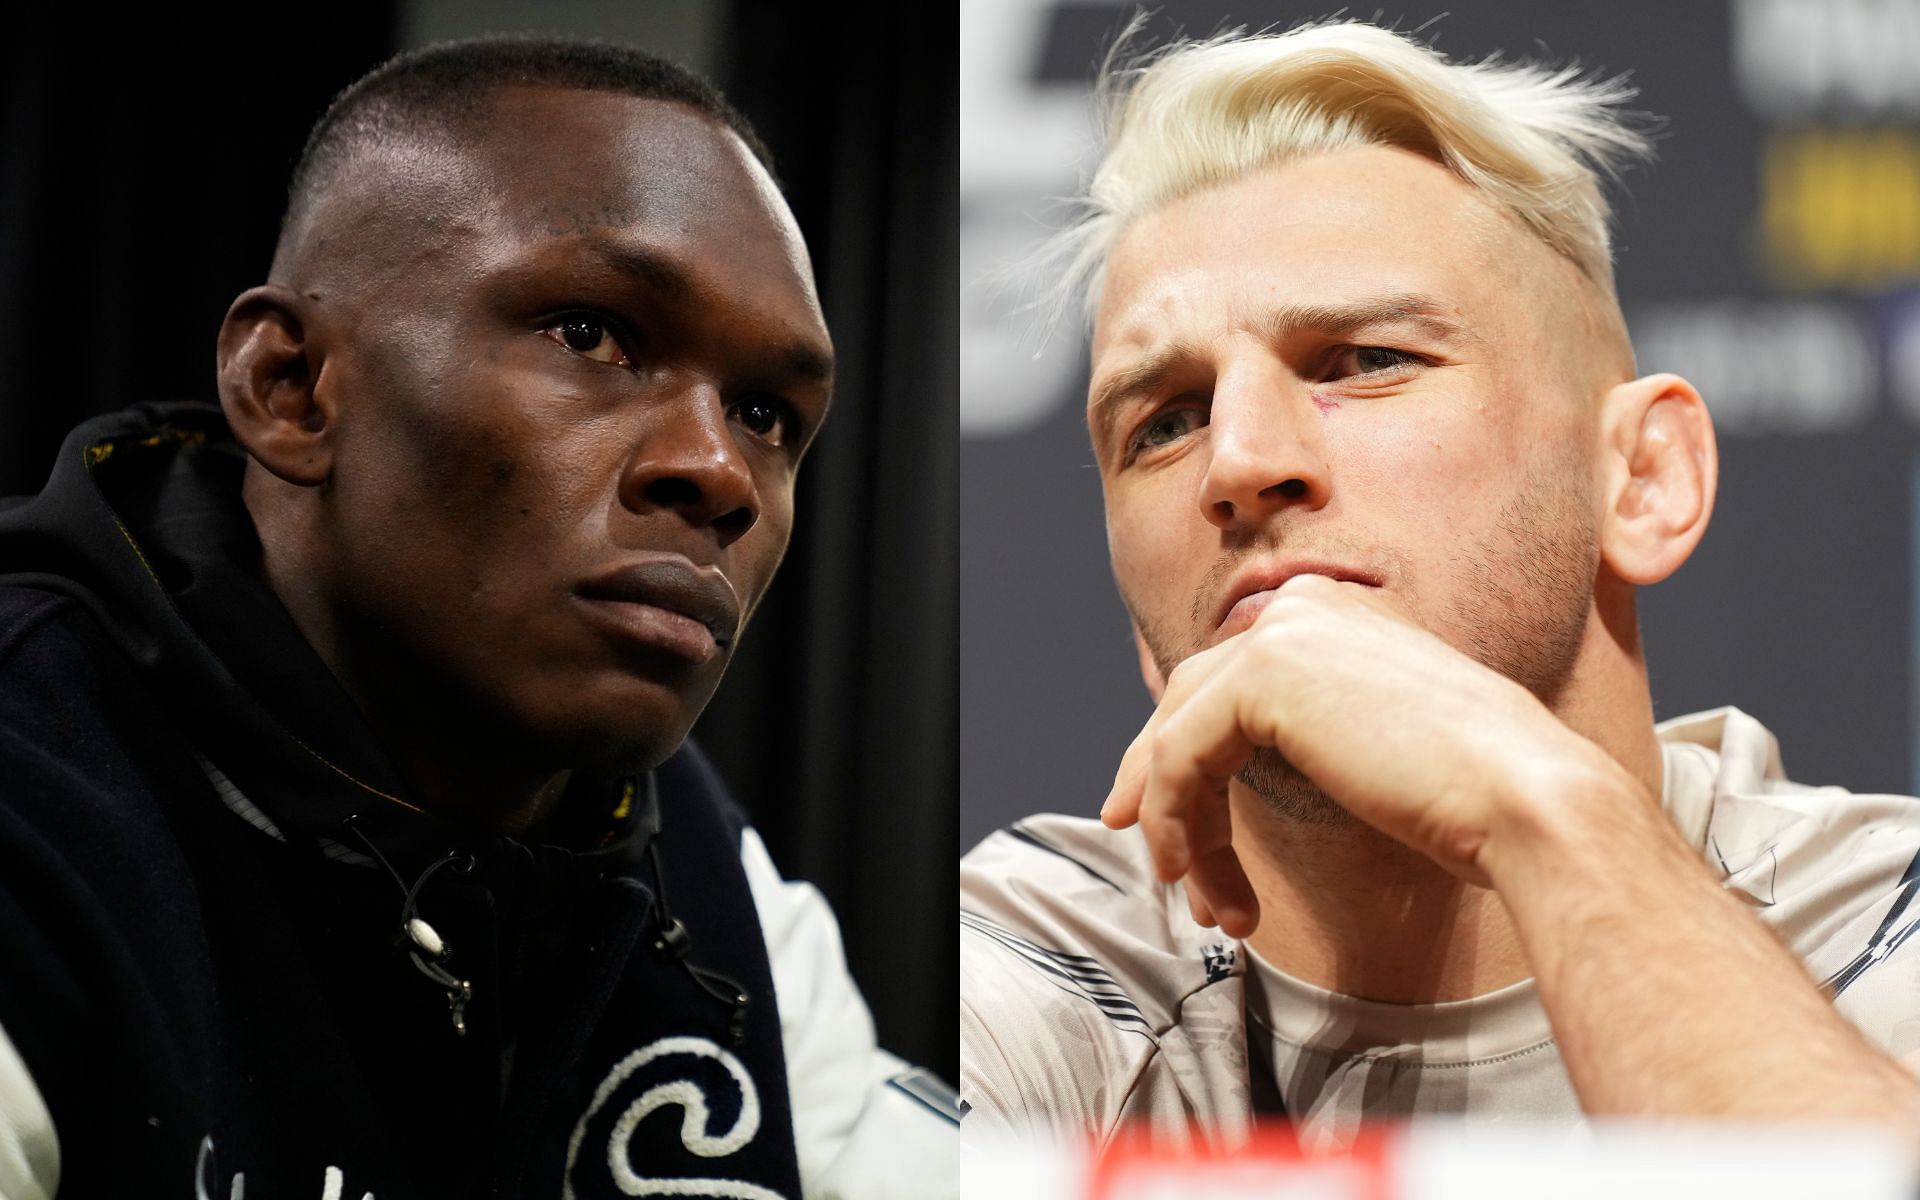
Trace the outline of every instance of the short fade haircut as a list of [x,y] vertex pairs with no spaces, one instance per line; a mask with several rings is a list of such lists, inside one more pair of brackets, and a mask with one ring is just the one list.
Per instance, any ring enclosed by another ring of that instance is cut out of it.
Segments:
[[1554,68],[1497,60],[1459,64],[1400,33],[1358,22],[1315,23],[1277,34],[1228,33],[1208,40],[1179,42],[1125,65],[1117,65],[1139,25],[1138,20],[1119,38],[1097,88],[1104,108],[1105,151],[1075,220],[1041,254],[1059,271],[1055,313],[1080,299],[1091,309],[1104,280],[1106,262],[1119,235],[1136,219],[1189,194],[1313,154],[1366,145],[1383,145],[1415,152],[1448,168],[1573,264],[1611,299],[1610,209],[1600,184],[1630,162],[1651,157],[1651,140],[1620,107],[1636,94],[1624,81],[1586,78],[1577,66]]
[[539,86],[584,89],[680,103],[705,114],[735,133],[778,184],[771,155],[746,119],[705,79],[676,63],[630,46],[595,40],[517,36],[490,36],[432,45],[396,55],[340,92],[313,127],[293,173],[280,235],[283,241],[302,221],[345,163],[360,151],[418,136],[421,132],[461,127],[484,117],[494,93],[508,86]]

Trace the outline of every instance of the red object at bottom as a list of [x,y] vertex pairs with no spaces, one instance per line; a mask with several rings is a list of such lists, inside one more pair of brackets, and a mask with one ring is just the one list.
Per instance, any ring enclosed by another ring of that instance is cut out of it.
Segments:
[[1288,1127],[1260,1128],[1246,1144],[1232,1149],[1215,1149],[1197,1145],[1172,1149],[1156,1142],[1145,1130],[1119,1134],[1095,1163],[1089,1182],[1088,1200],[1294,1200],[1394,1200],[1393,1158],[1399,1139],[1397,1127],[1367,1127],[1341,1152],[1304,1151]]

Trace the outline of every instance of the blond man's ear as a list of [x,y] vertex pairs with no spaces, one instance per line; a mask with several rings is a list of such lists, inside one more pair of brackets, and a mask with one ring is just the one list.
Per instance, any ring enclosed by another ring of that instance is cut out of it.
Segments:
[[1660,373],[1624,383],[1610,390],[1604,408],[1607,494],[1600,530],[1600,546],[1605,563],[1619,579],[1637,586],[1655,583],[1672,573],[1694,550],[1707,526],[1717,485],[1717,450],[1710,417],[1698,392],[1681,377]]

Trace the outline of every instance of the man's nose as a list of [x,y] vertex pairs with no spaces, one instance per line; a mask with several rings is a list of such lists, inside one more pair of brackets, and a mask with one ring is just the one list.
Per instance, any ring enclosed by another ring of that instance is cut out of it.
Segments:
[[759,518],[761,503],[751,465],[737,439],[744,435],[729,417],[726,402],[719,389],[707,382],[689,385],[672,397],[657,404],[639,443],[635,447],[620,481],[620,500],[629,510],[672,509],[695,527],[712,527],[723,547],[744,535]]
[[1236,362],[1217,377],[1210,408],[1208,438],[1210,458],[1200,497],[1204,518],[1225,531],[1258,524],[1284,507],[1319,508],[1328,503],[1331,481],[1322,417],[1312,397],[1310,386],[1278,361],[1264,355],[1255,360]]

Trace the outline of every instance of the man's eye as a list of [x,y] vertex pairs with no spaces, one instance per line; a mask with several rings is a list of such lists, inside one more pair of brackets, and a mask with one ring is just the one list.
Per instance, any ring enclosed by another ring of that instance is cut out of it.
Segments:
[[783,402],[767,397],[750,397],[734,402],[731,414],[751,433],[773,446],[784,445],[789,433],[786,407]]
[[1175,442],[1206,424],[1206,412],[1193,408],[1175,408],[1157,413],[1136,431],[1129,448],[1129,457]]
[[1327,373],[1329,380],[1353,376],[1378,375],[1401,372],[1414,366],[1426,364],[1427,360],[1408,352],[1385,347],[1362,346],[1345,348],[1336,355]]
[[632,363],[617,337],[610,329],[606,321],[588,314],[567,314],[543,332],[574,352],[595,361],[629,368]]

